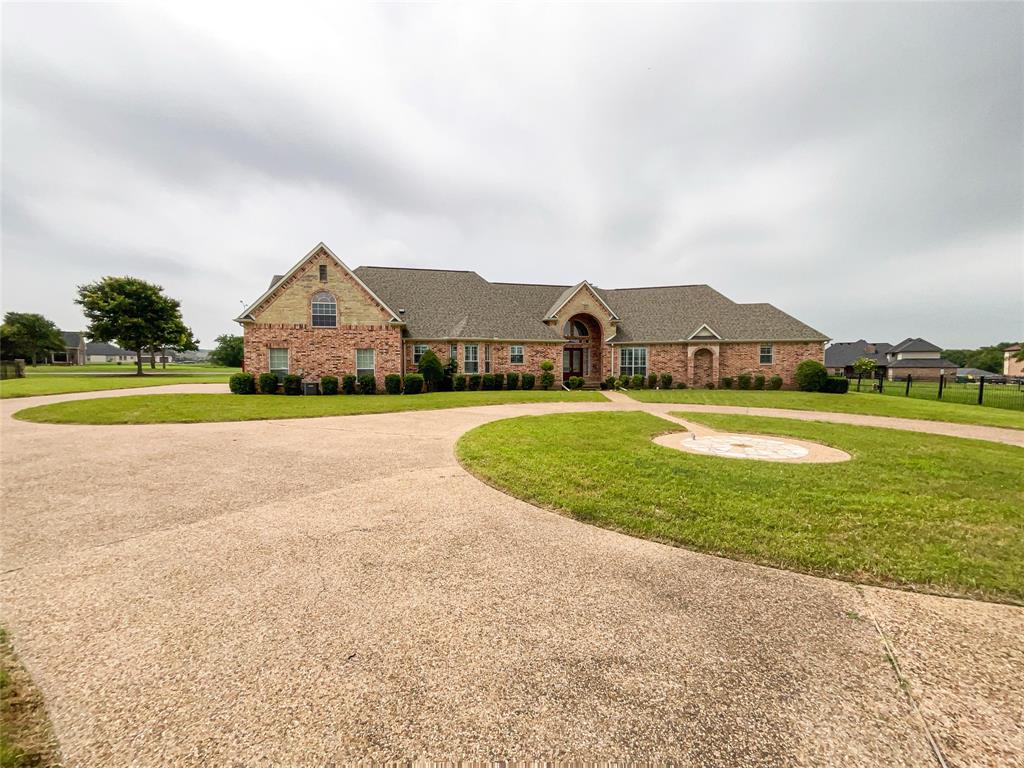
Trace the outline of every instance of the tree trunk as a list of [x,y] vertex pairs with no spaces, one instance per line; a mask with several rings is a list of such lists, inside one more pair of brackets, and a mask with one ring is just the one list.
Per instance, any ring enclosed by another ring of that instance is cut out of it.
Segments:
[[137,375],[143,375],[143,365],[142,361],[143,357],[143,352],[141,348],[137,352]]

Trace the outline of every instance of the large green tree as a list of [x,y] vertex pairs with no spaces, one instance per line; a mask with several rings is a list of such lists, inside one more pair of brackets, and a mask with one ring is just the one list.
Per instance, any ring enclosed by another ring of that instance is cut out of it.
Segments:
[[87,334],[93,340],[111,342],[137,353],[137,375],[143,375],[143,352],[165,349],[195,349],[199,344],[182,320],[179,301],[164,295],[162,287],[134,277],[106,277],[94,283],[79,286],[76,303],[82,306],[83,313],[89,322]]
[[40,314],[33,313],[7,312],[0,327],[0,349],[5,359],[23,358],[31,360],[31,364],[35,366],[39,358],[44,358],[48,353],[65,351],[65,344],[57,325]]
[[241,367],[244,356],[244,345],[242,336],[225,334],[215,338],[216,346],[210,355],[210,361],[217,365],[232,367]]

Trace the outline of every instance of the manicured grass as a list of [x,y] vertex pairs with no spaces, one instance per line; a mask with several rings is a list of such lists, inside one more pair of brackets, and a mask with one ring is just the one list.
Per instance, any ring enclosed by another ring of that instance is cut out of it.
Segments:
[[37,422],[75,424],[133,424],[213,422],[302,418],[524,403],[608,401],[598,391],[528,391],[516,390],[485,392],[444,392],[415,395],[356,395],[310,396],[209,394],[140,395],[65,402],[25,409],[16,413],[16,418]]
[[34,376],[18,379],[0,380],[0,398],[12,398],[81,392],[180,384],[226,383],[230,375],[156,375],[146,374],[140,377],[133,374],[125,375]]
[[5,631],[0,628],[0,768],[36,768],[59,765],[57,744],[48,720],[41,695],[15,654]]
[[[52,365],[25,366],[27,375],[73,375],[85,373],[133,373],[136,369],[135,363],[123,363],[119,365],[115,363],[92,363],[80,366]],[[164,368],[158,363],[155,369],[150,368],[149,364],[145,363],[143,367],[146,374],[208,374],[219,373],[227,375],[240,372],[241,368],[218,366],[207,364],[184,364],[170,363]]]
[[640,402],[677,403],[794,409],[887,416],[1024,429],[1024,412],[877,394],[852,392],[842,395],[788,391],[722,390],[691,389],[673,390],[629,390],[627,394]]
[[648,413],[620,412],[523,417],[486,424],[464,435],[456,448],[461,461],[472,472],[517,497],[566,512],[575,518],[630,534],[762,564],[867,583],[903,586],[933,592],[1020,603],[1024,596],[1024,450],[987,442],[874,428],[760,417],[685,413],[679,415],[724,431],[786,435],[822,442],[847,451],[854,459],[838,464],[790,464],[731,459],[685,453],[651,443],[653,436],[679,428]]

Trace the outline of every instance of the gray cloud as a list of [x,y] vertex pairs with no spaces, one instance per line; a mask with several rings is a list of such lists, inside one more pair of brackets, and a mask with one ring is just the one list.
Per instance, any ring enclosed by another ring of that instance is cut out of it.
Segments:
[[926,336],[947,347],[1024,337],[1024,100],[1023,5],[939,4],[524,7],[380,7],[253,9],[243,20],[226,10],[82,5],[7,5],[3,28],[3,308],[41,310],[68,328],[82,323],[70,300],[76,283],[127,270],[162,283],[179,298],[204,342],[227,330],[238,307],[321,238],[349,262],[473,268],[490,279],[575,282],[583,277],[608,286],[706,281],[738,301],[771,301],[836,338]]

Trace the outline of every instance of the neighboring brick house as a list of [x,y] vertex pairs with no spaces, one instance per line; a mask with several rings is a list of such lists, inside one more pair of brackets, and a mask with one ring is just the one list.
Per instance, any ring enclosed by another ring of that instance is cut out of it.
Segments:
[[1003,350],[1003,375],[1009,377],[1024,378],[1024,360],[1015,358],[1020,352],[1022,348],[1022,343],[1018,343],[1008,347]]
[[875,360],[877,374],[892,380],[905,380],[908,375],[917,378],[938,378],[940,374],[956,374],[957,364],[941,357],[941,348],[921,338],[908,338],[895,345],[877,342],[871,343],[860,340],[853,342],[835,342],[825,349],[825,364],[829,371],[838,375],[854,376],[852,365],[858,357],[866,357]]
[[786,385],[792,385],[795,366],[804,359],[823,360],[824,335],[769,304],[737,304],[705,285],[602,290],[585,281],[573,286],[489,282],[473,271],[363,266],[352,271],[321,242],[286,274],[274,277],[266,292],[236,319],[244,328],[246,371],[296,373],[312,381],[323,375],[374,373],[380,383],[386,374],[414,371],[422,353],[431,348],[443,362],[455,357],[462,373],[539,372],[541,361],[561,362],[563,378],[580,375],[593,385],[609,375],[667,373],[691,386],[701,386],[744,372],[782,376]]

